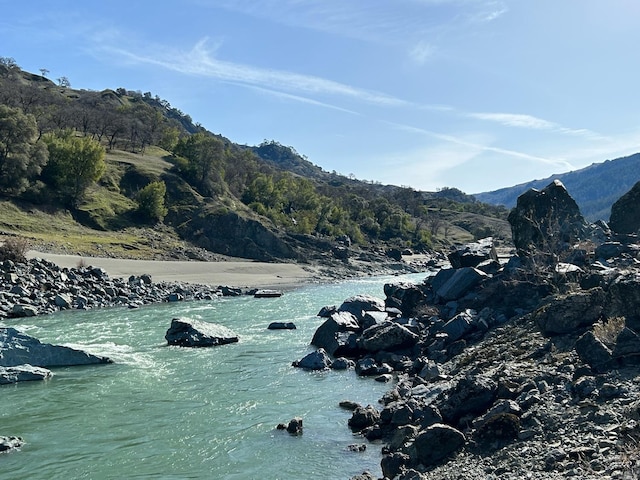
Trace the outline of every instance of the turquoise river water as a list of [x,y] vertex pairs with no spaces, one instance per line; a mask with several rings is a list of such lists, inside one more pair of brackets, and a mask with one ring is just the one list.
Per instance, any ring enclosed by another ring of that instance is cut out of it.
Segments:
[[[366,293],[383,298],[383,283],[402,280],[422,281],[424,274],[397,277],[376,277],[327,285],[305,286],[274,299],[225,298],[214,301],[156,305],[133,310],[121,308],[70,312],[5,322],[49,343],[65,344],[111,357],[115,364],[55,369],[53,379],[0,387],[0,435],[19,435],[27,442],[20,451],[0,455],[0,479],[346,479],[367,469],[380,476],[380,444],[368,444],[366,452],[350,452],[347,445],[367,442],[353,436],[346,424],[351,414],[337,406],[342,399],[373,405],[391,387],[357,375],[352,371],[307,372],[290,366],[313,349],[308,343],[323,320],[315,315],[323,305],[339,304],[350,295]],[[184,316],[225,325],[240,335],[239,343],[212,348],[190,349],[167,346],[164,337],[173,317]],[[297,416],[304,419],[304,434],[294,437],[274,427]],[[273,321],[293,321],[297,330],[268,331],[265,327]]]

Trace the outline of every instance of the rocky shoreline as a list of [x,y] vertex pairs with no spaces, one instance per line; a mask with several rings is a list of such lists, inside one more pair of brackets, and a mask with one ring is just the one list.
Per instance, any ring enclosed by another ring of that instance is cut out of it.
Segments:
[[[385,298],[358,296],[346,300],[340,307],[324,307],[318,315],[326,318],[310,342],[319,349],[293,364],[304,369],[354,368],[357,374],[394,384],[377,406],[343,402],[353,413],[348,423],[354,434],[382,449],[381,468],[385,479],[406,480],[454,478],[459,479],[547,478],[630,479],[640,476],[640,251],[640,240],[634,234],[610,232],[605,224],[587,225],[565,188],[557,181],[541,192],[531,191],[522,196],[510,217],[517,253],[506,263],[500,263],[489,240],[458,248],[449,257],[453,268],[444,269],[419,284],[389,284],[384,287]],[[366,472],[351,480],[372,480],[376,476]]]

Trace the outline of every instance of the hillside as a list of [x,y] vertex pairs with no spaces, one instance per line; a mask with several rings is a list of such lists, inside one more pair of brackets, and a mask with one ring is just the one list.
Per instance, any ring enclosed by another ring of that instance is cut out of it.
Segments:
[[630,156],[595,164],[582,169],[566,173],[554,175],[547,178],[489,192],[474,194],[474,197],[480,201],[496,205],[502,205],[508,208],[514,207],[518,196],[531,188],[542,189],[556,178],[561,181],[578,204],[583,214],[588,220],[593,221],[600,219],[607,221],[609,220],[611,205],[631,188],[634,184],[640,180],[640,154],[635,154]]
[[[410,248],[417,251],[445,249],[451,245],[490,235],[505,244],[511,239],[505,208],[485,205],[455,189],[423,193],[410,188],[367,182],[324,171],[298,152],[273,140],[254,146],[239,145],[224,136],[207,131],[167,101],[149,93],[118,88],[99,91],[75,89],[22,70],[6,57],[0,57],[0,119],[16,140],[0,163],[0,199],[7,214],[0,224],[1,233],[24,235],[40,247],[60,251],[147,258],[169,257],[210,258],[215,255],[237,256],[265,261],[344,261],[348,258]],[[86,147],[96,153],[95,179],[77,169],[83,163],[70,157]]]

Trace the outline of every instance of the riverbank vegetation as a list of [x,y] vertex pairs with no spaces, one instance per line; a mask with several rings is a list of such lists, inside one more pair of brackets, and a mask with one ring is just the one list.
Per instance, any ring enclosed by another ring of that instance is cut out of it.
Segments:
[[[0,226],[4,231],[37,238],[46,229],[51,243],[63,241],[50,226],[61,218],[78,224],[72,228],[88,228],[98,237],[120,236],[138,227],[152,227],[160,222],[178,239],[221,253],[260,259],[303,258],[302,251],[342,237],[358,248],[408,248],[425,251],[490,235],[508,242],[509,232],[505,209],[480,203],[456,189],[445,188],[438,192],[421,192],[412,188],[384,185],[322,170],[290,147],[268,140],[254,147],[237,144],[222,136],[208,131],[165,100],[151,94],[119,88],[100,91],[71,89],[70,80],[57,84],[43,76],[22,71],[12,58],[2,57],[0,67],[0,195],[22,212],[36,212],[53,220],[28,227],[26,220]],[[217,235],[213,228],[205,228],[231,216],[238,217],[237,226]],[[291,248],[273,249],[271,235]],[[242,249],[237,245],[252,241],[258,248]]]

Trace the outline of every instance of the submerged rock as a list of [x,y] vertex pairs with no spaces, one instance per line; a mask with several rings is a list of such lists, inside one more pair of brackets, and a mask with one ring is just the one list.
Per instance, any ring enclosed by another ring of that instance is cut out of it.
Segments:
[[23,439],[21,437],[11,436],[0,436],[0,452],[5,452],[16,449],[20,448],[24,443]]
[[17,365],[19,366],[7,367],[0,367],[0,384],[10,384],[25,381],[31,381],[44,380],[49,378],[53,375],[51,371],[47,369],[30,365]]
[[42,343],[37,339],[10,327],[0,327],[0,366],[11,367],[27,364],[40,367],[53,367],[113,363],[110,359],[106,357],[93,355],[86,352],[69,347]]
[[234,343],[239,341],[238,336],[231,330],[226,327],[217,324],[184,318],[174,318],[169,329],[166,332],[165,338],[170,345],[174,345],[186,347],[208,347]]

